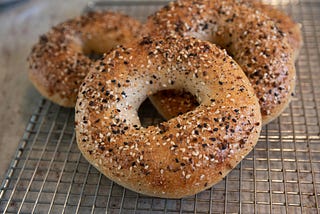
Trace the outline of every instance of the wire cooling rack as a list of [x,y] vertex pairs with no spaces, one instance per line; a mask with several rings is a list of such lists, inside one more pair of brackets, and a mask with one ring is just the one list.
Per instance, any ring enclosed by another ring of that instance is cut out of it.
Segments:
[[[103,176],[82,157],[76,145],[74,130],[74,110],[59,107],[46,100],[41,100],[38,110],[33,114],[28,123],[20,144],[9,168],[0,190],[0,213],[128,213],[309,213],[320,213],[320,126],[319,122],[320,90],[319,80],[320,76],[320,1],[284,1],[271,1],[284,9],[302,24],[304,43],[297,65],[297,80],[296,95],[289,107],[279,118],[263,128],[259,142],[253,151],[223,180],[211,188],[194,196],[177,200],[148,197],[125,189],[112,182]],[[90,3],[87,9],[92,10],[106,8],[125,12],[142,20],[165,2],[161,1],[143,2],[119,1],[117,2],[102,2]],[[147,125],[160,122],[162,120],[147,100],[142,107],[141,116],[142,124]]]

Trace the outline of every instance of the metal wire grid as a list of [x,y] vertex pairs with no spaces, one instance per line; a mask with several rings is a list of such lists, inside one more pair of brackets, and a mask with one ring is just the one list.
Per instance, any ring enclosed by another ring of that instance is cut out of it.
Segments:
[[[76,145],[73,127],[74,117],[74,111],[59,107],[45,100],[41,101],[37,111],[32,115],[18,149],[0,189],[0,212],[9,213],[112,213],[245,213],[289,213],[320,213],[320,126],[319,122],[320,88],[318,81],[320,74],[320,2],[313,1],[279,4],[303,25],[304,46],[297,63],[297,78],[296,95],[289,107],[277,120],[263,128],[259,142],[255,148],[227,177],[210,189],[191,197],[178,200],[153,198],[138,194],[123,188],[112,182],[103,176],[82,157]],[[142,2],[135,4],[126,2],[96,3],[90,3],[90,9],[94,9],[107,7],[116,10],[121,10],[142,19],[149,13],[157,9],[162,2]],[[141,108],[141,116],[142,124],[148,125],[163,121],[149,102],[145,102]]]

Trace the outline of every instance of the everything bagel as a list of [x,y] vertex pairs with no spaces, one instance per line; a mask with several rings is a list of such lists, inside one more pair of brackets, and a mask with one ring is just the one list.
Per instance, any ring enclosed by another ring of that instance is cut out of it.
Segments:
[[[137,192],[152,196],[172,198],[179,198],[197,193],[212,186],[219,181],[247,155],[255,145],[258,139],[261,127],[261,116],[257,98],[247,78],[235,61],[224,52],[211,43],[192,38],[168,37],[163,39],[146,37],[130,48],[119,47],[107,55],[94,66],[85,79],[80,89],[75,110],[76,135],[79,148],[86,159],[101,172],[112,180],[121,185]],[[137,112],[140,105],[148,96],[164,89],[180,89],[188,91],[194,95],[200,104],[193,110],[156,126],[142,127]]]
[[282,11],[278,9],[273,6],[266,4],[265,4],[258,0],[243,0],[242,2],[252,8],[260,11],[270,17],[275,22],[282,33],[287,37],[289,45],[291,46],[294,52],[294,58],[297,59],[301,48],[303,43],[301,29],[301,24],[296,23],[292,18]]
[[[263,13],[247,4],[242,1],[228,0],[223,1],[213,0],[183,0],[172,2],[149,17],[145,28],[149,30],[150,35],[158,35],[163,36],[167,35],[192,36],[203,40],[210,41],[226,49],[231,56],[236,60],[246,74],[250,81],[259,100],[262,115],[263,123],[266,124],[278,116],[287,106],[291,99],[295,86],[295,76],[294,57],[295,53],[289,44],[288,39],[273,20]],[[175,106],[170,109],[174,109],[172,114],[168,110],[172,103],[169,99],[178,101],[175,103],[182,103],[182,99],[172,93],[168,98],[162,94],[150,97],[161,114],[168,118],[178,113]],[[166,105],[159,104],[164,102]]]
[[28,58],[29,64],[29,78],[34,85],[43,96],[56,103],[62,106],[69,107],[74,107],[75,105],[78,89],[92,64],[95,60],[89,58],[92,53],[101,54],[108,51],[117,45],[129,43],[138,38],[141,31],[141,24],[136,20],[125,15],[112,12],[92,12],[80,17],[66,21],[54,27],[47,33],[41,36],[38,43],[34,45]]

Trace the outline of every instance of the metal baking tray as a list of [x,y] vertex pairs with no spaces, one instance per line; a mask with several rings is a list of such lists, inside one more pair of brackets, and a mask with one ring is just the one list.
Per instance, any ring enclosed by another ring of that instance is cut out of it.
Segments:
[[[290,105],[281,116],[271,123],[263,128],[258,144],[254,149],[232,172],[220,182],[211,188],[196,195],[178,200],[154,198],[135,193],[114,183],[103,176],[82,157],[76,145],[74,130],[74,110],[62,108],[41,98],[37,111],[32,114],[18,148],[0,188],[0,213],[145,213],[320,213],[320,119],[319,115],[320,105],[320,1],[283,0],[269,2],[284,9],[295,19],[302,24],[304,46],[296,63],[297,75],[296,95]],[[105,1],[103,2],[91,2],[85,10],[107,9],[121,11],[142,20],[167,1]],[[142,106],[140,113],[142,124],[147,125],[161,122],[162,119],[147,100]]]

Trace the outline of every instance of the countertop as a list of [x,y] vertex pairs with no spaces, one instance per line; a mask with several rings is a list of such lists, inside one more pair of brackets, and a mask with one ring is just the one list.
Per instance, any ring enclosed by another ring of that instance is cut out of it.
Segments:
[[23,0],[13,4],[4,6],[0,4],[0,98],[0,153],[0,182],[2,181],[24,132],[25,127],[32,113],[36,109],[41,97],[29,81],[27,75],[27,70],[28,66],[26,59],[33,44],[37,41],[39,36],[47,31],[54,25],[69,18],[80,15],[88,1],[86,0],[69,1],[57,0],[53,1],[45,0]]

